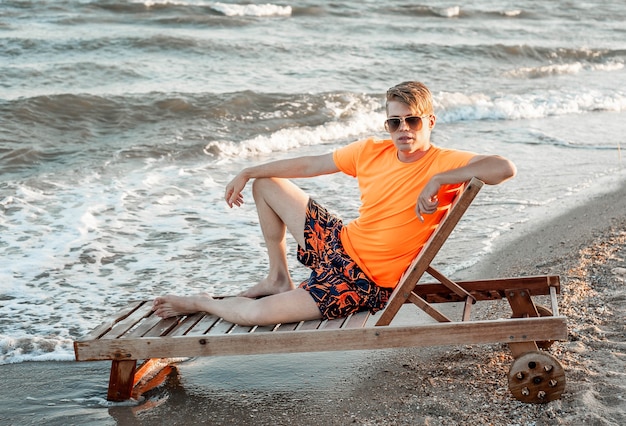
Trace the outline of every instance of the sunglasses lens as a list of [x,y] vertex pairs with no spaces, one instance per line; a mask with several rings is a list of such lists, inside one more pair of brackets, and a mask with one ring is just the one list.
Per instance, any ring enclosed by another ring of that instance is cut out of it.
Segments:
[[388,131],[393,132],[397,131],[400,126],[401,122],[402,121],[398,118],[391,118],[386,120],[387,128],[388,126]]
[[411,129],[412,130],[418,130],[421,122],[421,117],[417,116],[414,116],[410,117],[406,117],[405,120],[407,124]]

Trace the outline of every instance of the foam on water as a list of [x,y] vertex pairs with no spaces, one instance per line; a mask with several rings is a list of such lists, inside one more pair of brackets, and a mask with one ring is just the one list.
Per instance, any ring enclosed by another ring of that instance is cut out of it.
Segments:
[[200,0],[135,0],[132,2],[143,4],[148,8],[163,5],[190,6],[206,6],[227,16],[251,16],[255,17],[274,16],[290,16],[292,12],[291,6],[282,6],[268,3],[259,5],[255,4],[233,4]]

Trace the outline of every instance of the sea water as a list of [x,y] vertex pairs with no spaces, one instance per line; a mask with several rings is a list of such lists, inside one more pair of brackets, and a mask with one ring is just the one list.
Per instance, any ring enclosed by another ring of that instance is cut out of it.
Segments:
[[[622,1],[506,1],[482,0],[464,4],[436,1],[425,3],[390,1],[215,2],[206,0],[148,1],[117,0],[0,1],[0,364],[39,360],[72,360],[72,342],[129,301],[170,292],[231,294],[259,281],[268,267],[265,251],[249,187],[244,208],[229,209],[224,201],[224,186],[239,170],[252,164],[293,156],[325,153],[369,135],[384,137],[384,91],[403,80],[422,80],[434,91],[437,122],[432,141],[437,145],[508,157],[518,165],[518,177],[497,187],[485,187],[441,254],[442,270],[452,274],[473,266],[504,237],[556,215],[600,192],[623,185],[626,124],[626,4]],[[339,174],[296,182],[347,221],[355,218],[359,203],[355,180]],[[294,279],[303,279],[308,273],[290,256]]]

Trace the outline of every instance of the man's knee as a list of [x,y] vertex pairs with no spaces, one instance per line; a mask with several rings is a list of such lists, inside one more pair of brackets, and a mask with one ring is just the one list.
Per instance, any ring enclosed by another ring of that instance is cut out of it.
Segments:
[[277,178],[256,178],[252,184],[252,190],[253,196],[256,200],[262,198],[270,192],[275,190],[278,185]]

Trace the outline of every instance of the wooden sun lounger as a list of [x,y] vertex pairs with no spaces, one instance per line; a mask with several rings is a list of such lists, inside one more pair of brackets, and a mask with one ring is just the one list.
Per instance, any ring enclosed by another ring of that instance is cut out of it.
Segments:
[[[560,398],[565,386],[564,370],[556,359],[538,348],[548,348],[552,341],[567,339],[566,318],[559,315],[557,299],[560,289],[559,276],[540,276],[454,282],[433,268],[430,264],[484,183],[473,178],[458,196],[450,210],[401,279],[384,311],[371,318],[368,312],[357,313],[344,319],[305,321],[291,324],[245,327],[230,323],[214,315],[199,313],[178,318],[161,319],[152,313],[150,301],[133,302],[107,320],[87,335],[74,342],[76,361],[111,360],[112,364],[107,399],[121,401],[133,398],[133,388],[147,369],[148,362],[137,370],[137,361],[142,360],[207,356],[333,351],[469,344],[507,343],[515,359],[509,374],[509,387],[514,396],[524,402],[541,403]],[[506,299],[512,310],[511,318],[475,321],[470,319],[471,309],[476,302]],[[412,303],[432,317],[437,322],[402,325],[391,325],[401,306]],[[454,321],[435,308],[433,304],[458,302],[462,305],[461,320]],[[534,296],[547,296],[552,310],[535,305]],[[438,282],[428,284],[418,283],[426,272]]]

